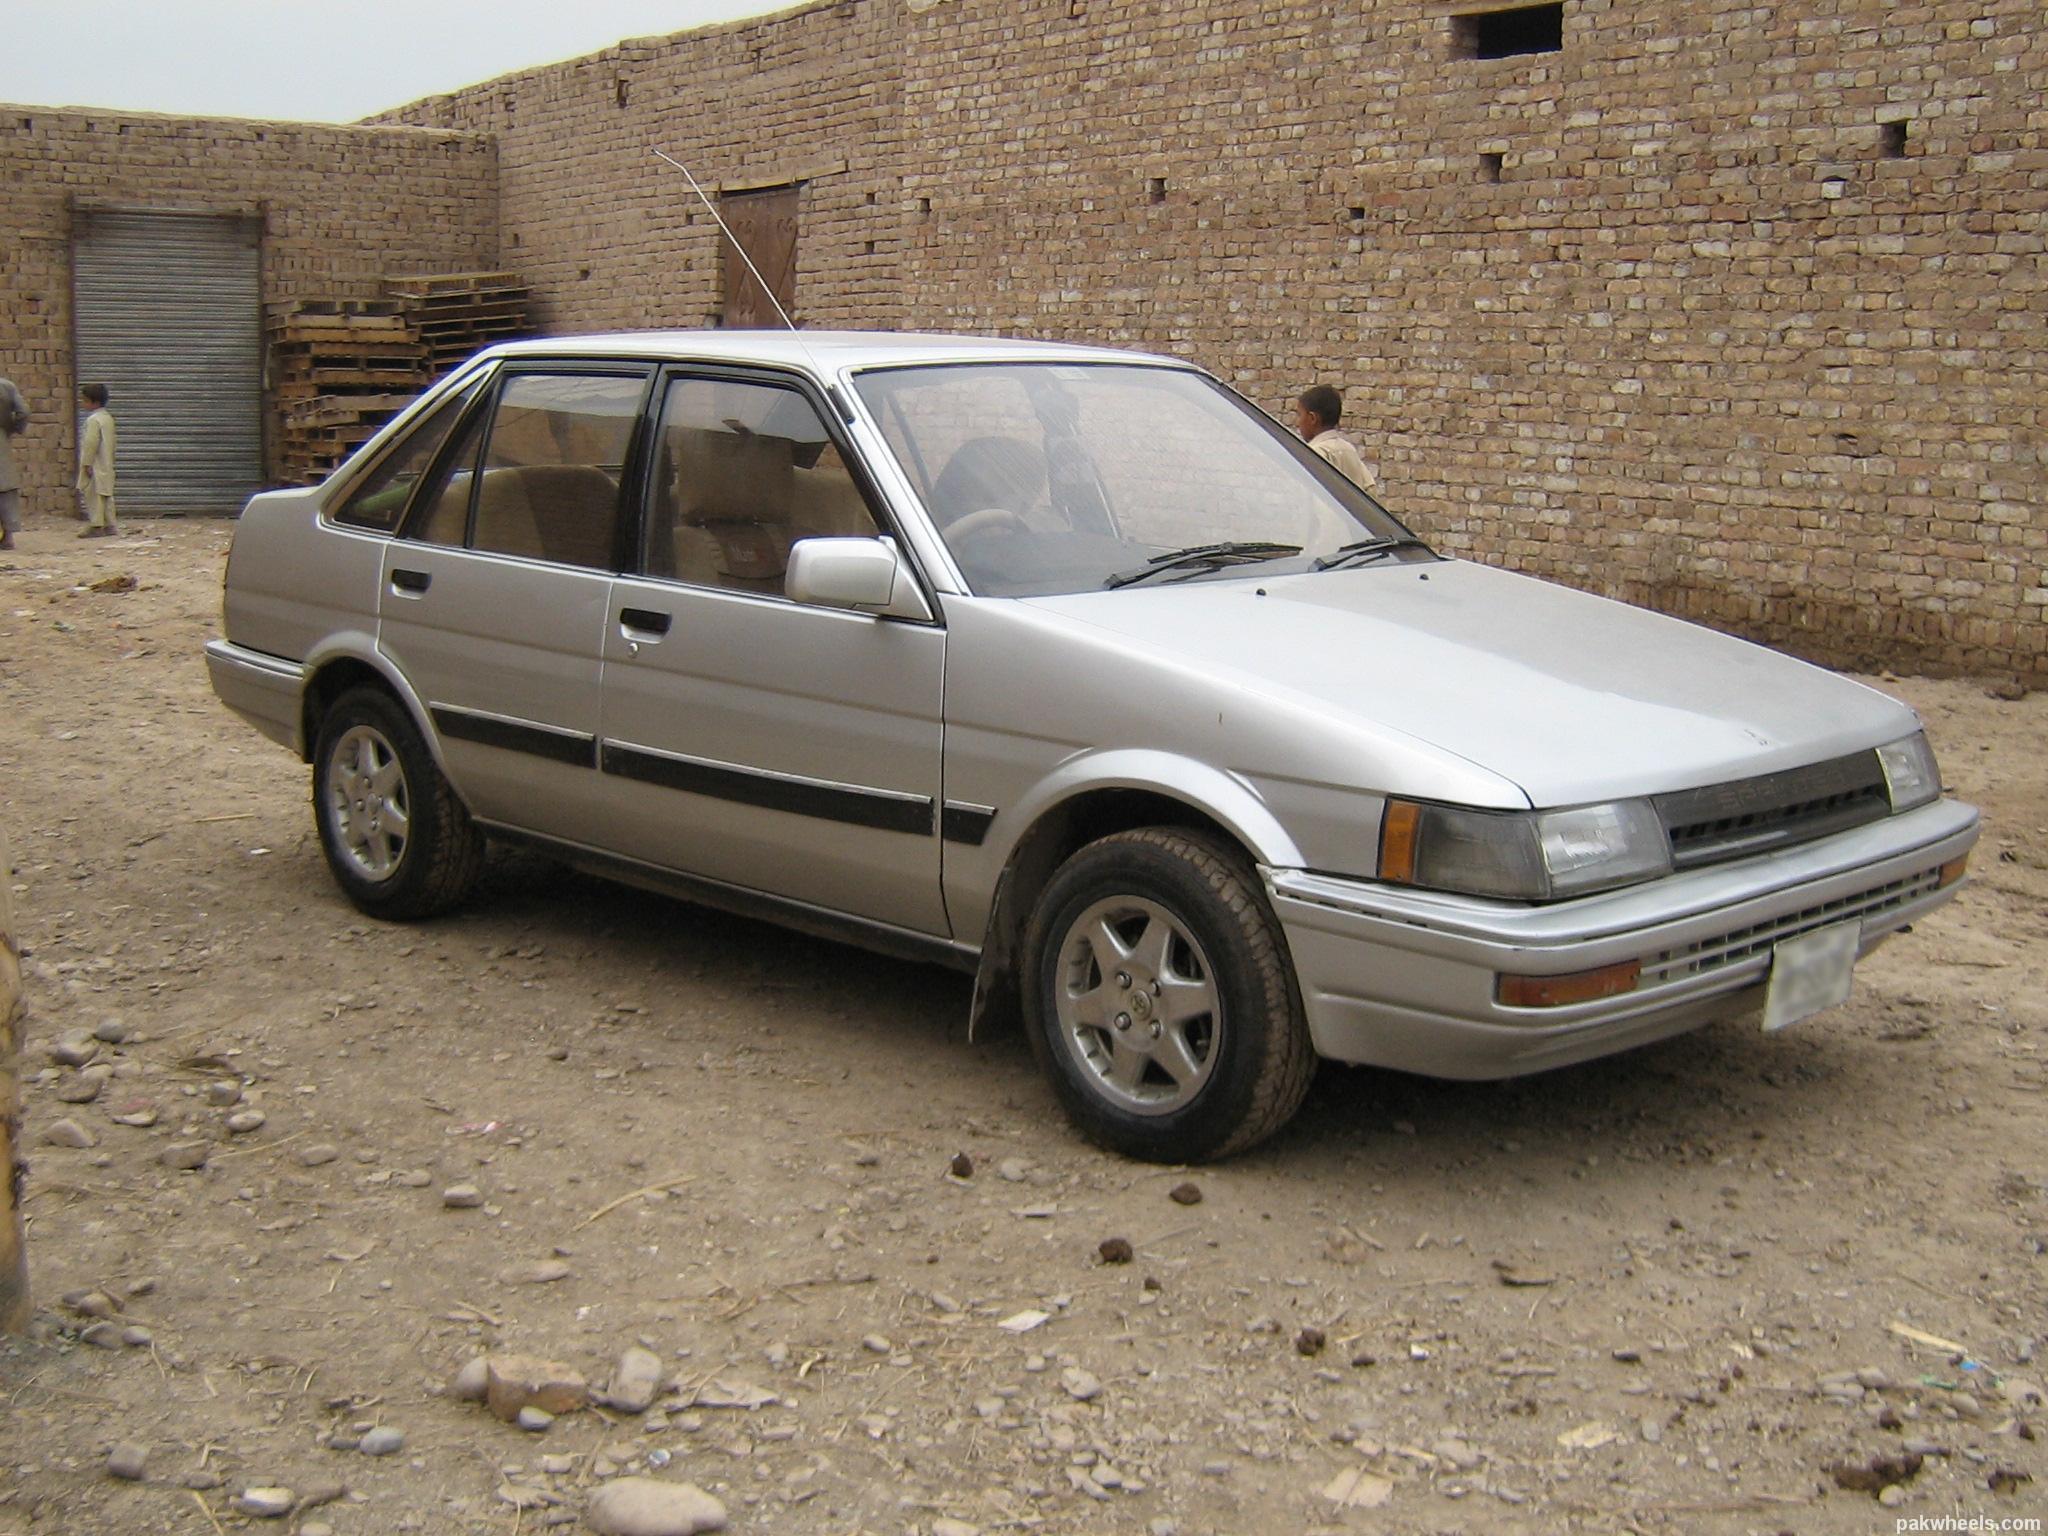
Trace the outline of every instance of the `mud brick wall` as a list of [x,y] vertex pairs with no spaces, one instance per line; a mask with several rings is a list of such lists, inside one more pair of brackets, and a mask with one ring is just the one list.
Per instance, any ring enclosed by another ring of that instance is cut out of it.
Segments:
[[503,260],[531,285],[535,323],[558,332],[717,325],[724,297],[720,235],[682,173],[655,156],[658,148],[684,162],[706,192],[799,186],[798,321],[811,326],[886,328],[903,324],[907,311],[901,279],[901,0],[838,0],[808,9],[619,47],[413,104],[378,119],[489,133],[501,147]]
[[30,401],[35,421],[16,447],[32,517],[68,511],[75,468],[71,295],[73,208],[114,206],[261,214],[263,302],[335,295],[374,297],[385,272],[490,269],[498,260],[496,146],[487,138],[461,132],[322,126],[0,105],[0,373],[13,378]]
[[497,134],[503,161],[505,260],[532,281],[541,318],[558,328],[706,323],[720,308],[715,235],[646,145],[669,146],[711,183],[803,181],[798,308],[809,325],[904,325],[1130,343],[1196,359],[1278,412],[1309,381],[1337,381],[1391,503],[1445,549],[1538,572],[1851,665],[2009,673],[2048,683],[2048,524],[2040,467],[2048,295],[2041,219],[2048,208],[2048,38],[2033,0],[1565,1],[1561,51],[1498,59],[1470,58],[1449,3],[1224,0],[1164,7],[1133,0],[840,0],[783,16],[633,45],[412,105],[397,118]]
[[1465,56],[1449,6],[1408,3],[1157,7],[1092,0],[980,1],[924,8],[906,17],[904,116],[920,128],[904,182],[921,215],[904,266],[917,321],[1129,342],[1196,358],[1278,411],[1309,381],[1337,381],[1391,503],[1443,547],[1698,618],[1838,663],[2015,672],[2048,683],[2048,514],[2040,464],[2048,299],[2042,219],[2048,204],[2048,38],[2032,0],[1900,5],[1883,1],[1567,0],[1561,52],[1486,60]]

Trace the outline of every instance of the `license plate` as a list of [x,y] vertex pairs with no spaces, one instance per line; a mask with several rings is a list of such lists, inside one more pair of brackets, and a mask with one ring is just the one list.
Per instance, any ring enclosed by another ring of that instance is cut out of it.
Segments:
[[1849,999],[1852,973],[1860,944],[1860,923],[1851,921],[1805,934],[1775,944],[1762,1025],[1764,1032],[1780,1030]]

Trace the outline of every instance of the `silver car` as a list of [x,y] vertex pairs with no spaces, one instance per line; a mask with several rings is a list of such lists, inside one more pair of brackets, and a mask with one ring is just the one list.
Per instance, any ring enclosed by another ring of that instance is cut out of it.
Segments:
[[1061,1101],[1086,1134],[1133,1157],[1186,1162],[1236,1153],[1278,1130],[1299,1106],[1319,1057],[1466,1079],[1528,1074],[1740,1015],[1776,1030],[1846,998],[1857,957],[1954,895],[1978,828],[1975,810],[1947,799],[1915,714],[1881,694],[1765,649],[1637,609],[1431,551],[1382,506],[1211,376],[1173,360],[1125,352],[935,336],[710,332],[559,339],[495,347],[434,389],[320,487],[258,495],[237,528],[210,675],[224,702],[312,765],[314,819],[336,881],[370,915],[420,919],[464,900],[491,838],[534,843],[577,866],[976,975],[975,1016],[1016,1009]]

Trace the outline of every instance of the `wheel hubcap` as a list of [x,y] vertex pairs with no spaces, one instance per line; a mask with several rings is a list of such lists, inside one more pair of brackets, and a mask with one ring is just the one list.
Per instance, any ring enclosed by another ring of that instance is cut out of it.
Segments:
[[356,725],[338,738],[328,760],[326,778],[326,806],[336,845],[344,859],[364,878],[381,882],[395,874],[403,858],[409,832],[409,789],[395,747],[372,725]]
[[1213,970],[1185,925],[1160,905],[1144,898],[1119,896],[1092,904],[1072,922],[1059,948],[1054,1002],[1061,1043],[1096,1092],[1120,1108],[1141,1114],[1164,1114],[1185,1106],[1209,1080],[1221,1044],[1222,1016]]

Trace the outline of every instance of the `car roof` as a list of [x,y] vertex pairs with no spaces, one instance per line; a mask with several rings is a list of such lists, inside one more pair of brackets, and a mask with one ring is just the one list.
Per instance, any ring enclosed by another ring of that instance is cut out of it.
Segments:
[[1155,354],[1043,341],[975,336],[876,331],[706,330],[667,330],[559,336],[499,344],[483,355],[507,358],[572,355],[591,357],[761,363],[825,373],[895,365],[965,362],[1024,362],[1187,364]]

